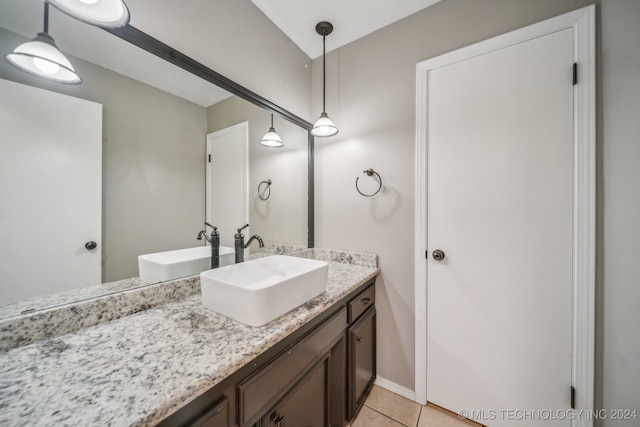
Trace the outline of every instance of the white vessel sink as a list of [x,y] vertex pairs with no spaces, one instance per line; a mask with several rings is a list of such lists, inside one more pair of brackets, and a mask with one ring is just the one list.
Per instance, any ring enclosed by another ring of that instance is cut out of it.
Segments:
[[200,274],[203,304],[208,308],[242,323],[252,326],[261,326],[317,296],[326,290],[327,284],[328,264],[323,261],[280,255],[274,255],[213,270],[205,271]]
[[[198,247],[168,251],[142,255],[138,257],[139,271],[140,279],[148,283],[156,283],[196,274],[211,268],[211,246],[200,246]],[[233,248],[221,246],[219,252],[219,264],[221,267],[235,263],[235,254]]]

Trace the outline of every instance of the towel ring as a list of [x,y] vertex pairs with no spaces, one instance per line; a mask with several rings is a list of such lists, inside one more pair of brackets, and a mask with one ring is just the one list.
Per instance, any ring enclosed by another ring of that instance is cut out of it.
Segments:
[[[265,201],[269,199],[271,191],[270,188],[272,182],[269,178],[268,180],[265,180],[261,181],[258,187],[258,195],[261,200]],[[263,185],[267,185],[264,191],[260,191]],[[268,192],[266,196],[267,197],[263,197],[264,192],[267,192],[268,189]]]
[[376,172],[372,169],[370,168],[362,172],[364,173],[368,176],[376,175],[378,179],[379,183],[379,186],[377,190],[372,194],[365,194],[361,192],[358,186],[358,183],[359,177],[357,177],[355,183],[356,189],[358,193],[365,197],[370,197],[374,196],[382,189],[382,185],[383,185],[381,176]]

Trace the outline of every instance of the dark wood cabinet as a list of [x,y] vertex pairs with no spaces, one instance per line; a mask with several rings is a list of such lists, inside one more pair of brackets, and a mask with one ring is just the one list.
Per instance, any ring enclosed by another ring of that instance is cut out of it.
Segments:
[[220,400],[209,409],[186,425],[189,427],[227,427],[228,409],[228,401],[225,397]]
[[372,280],[308,323],[206,392],[189,404],[161,422],[159,426],[228,427],[343,427],[357,415],[375,379],[376,320],[374,279]]
[[[271,421],[271,416],[277,408],[278,402],[285,398],[294,399],[289,395],[295,392],[297,386],[318,364],[322,365],[327,364],[333,350],[344,338],[344,333],[346,322],[346,311],[344,307],[305,337],[291,346],[285,351],[265,366],[238,384],[239,426],[244,427],[256,425],[260,426],[269,425],[267,421]],[[297,398],[298,404],[310,411],[319,403],[324,409],[329,407],[328,388],[326,383],[323,387],[324,392],[316,396],[318,401],[303,401],[301,397]],[[326,426],[327,414],[322,417],[322,426]],[[328,373],[329,369],[324,367],[327,378],[324,383],[329,381]],[[305,396],[305,392],[301,392],[301,396]]]
[[328,379],[328,359],[327,357],[307,373],[297,385],[293,387],[273,409],[262,420],[260,426],[267,427],[326,427],[327,423]]
[[349,305],[349,316],[352,322],[348,329],[348,418],[351,422],[356,416],[363,404],[374,382],[376,375],[376,322],[375,299],[375,287],[373,284],[354,299]]

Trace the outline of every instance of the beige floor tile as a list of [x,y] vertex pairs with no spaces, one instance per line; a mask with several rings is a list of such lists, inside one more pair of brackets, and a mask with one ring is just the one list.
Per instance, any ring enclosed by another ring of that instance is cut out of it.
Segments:
[[351,425],[351,427],[405,427],[404,425],[372,409],[366,406],[363,406],[359,413],[357,417]]
[[454,414],[450,414],[436,408],[429,406],[422,407],[418,427],[469,427],[477,424],[470,421],[460,419]]
[[398,421],[406,426],[413,427],[417,425],[419,415],[421,406],[414,402],[378,386],[374,386],[370,394],[365,402],[365,405]]

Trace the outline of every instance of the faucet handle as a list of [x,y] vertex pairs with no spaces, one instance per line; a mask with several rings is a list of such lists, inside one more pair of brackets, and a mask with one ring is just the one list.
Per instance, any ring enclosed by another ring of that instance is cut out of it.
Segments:
[[248,227],[249,227],[249,224],[247,224],[237,229],[238,234],[241,234],[242,230],[243,230]]
[[208,226],[212,228],[213,230],[211,233],[212,236],[218,236],[220,235],[218,231],[217,232],[217,227],[205,221],[204,223],[206,227],[207,226]]

